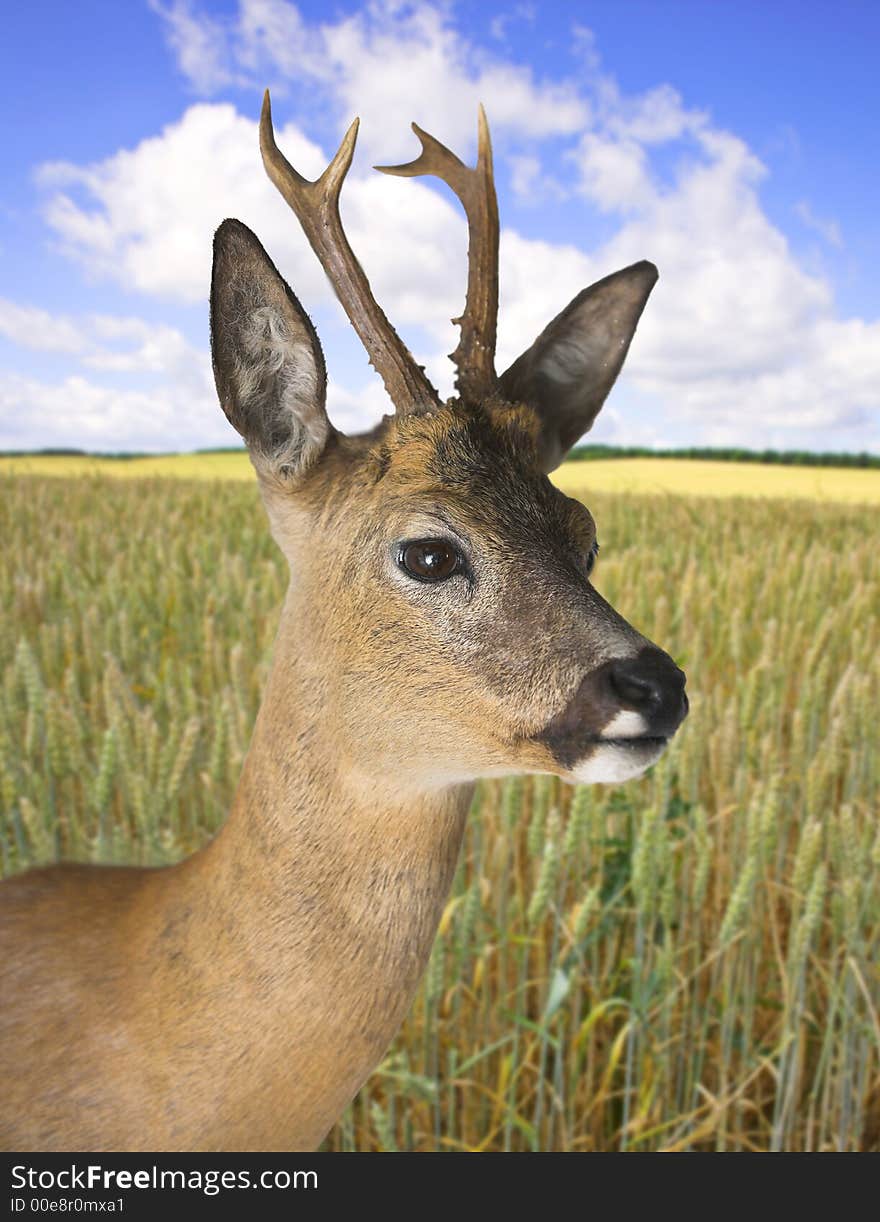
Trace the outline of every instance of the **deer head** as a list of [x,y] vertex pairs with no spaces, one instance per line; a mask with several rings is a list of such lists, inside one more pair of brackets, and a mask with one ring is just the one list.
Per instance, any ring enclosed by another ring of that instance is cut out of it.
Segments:
[[380,169],[397,175],[437,174],[464,204],[470,231],[468,290],[455,361],[457,396],[443,403],[378,306],[341,226],[337,200],[356,145],[357,121],[320,179],[307,182],[276,147],[267,92],[260,125],[261,150],[268,175],[296,214],[397,410],[367,435],[345,436],[332,427],[325,409],[326,372],[322,350],[312,322],[251,231],[234,219],[225,221],[216,233],[211,301],[212,357],[223,412],[247,443],[273,532],[293,571],[287,604],[291,663],[310,675],[315,700],[332,727],[338,751],[352,768],[408,789],[441,786],[512,772],[553,772],[569,780],[618,781],[638,775],[657,759],[687,713],[684,674],[610,606],[589,583],[598,541],[589,510],[554,487],[547,475],[592,425],[620,369],[658,272],[644,261],[609,276],[581,292],[501,376],[494,372],[499,230],[488,126],[480,109],[478,166],[472,169],[414,124],[423,152],[411,164]]

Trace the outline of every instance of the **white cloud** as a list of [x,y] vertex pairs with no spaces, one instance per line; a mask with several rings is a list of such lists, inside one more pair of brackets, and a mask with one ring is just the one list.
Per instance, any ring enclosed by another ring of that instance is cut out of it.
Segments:
[[268,83],[282,90],[292,80],[311,83],[331,107],[338,123],[349,122],[356,113],[363,119],[363,141],[372,159],[392,161],[409,155],[412,143],[398,117],[409,114],[456,149],[472,149],[475,142],[475,119],[478,102],[486,104],[496,135],[508,129],[535,138],[581,131],[588,119],[590,107],[573,82],[538,81],[531,70],[475,48],[453,27],[446,10],[426,3],[374,0],[357,13],[321,23],[308,24],[295,5],[284,0],[241,0],[235,16],[223,22],[206,15],[187,0],[176,0],[165,6],[154,5],[163,15],[180,68],[194,86],[209,94],[243,74],[259,90]]
[[804,226],[816,232],[830,245],[839,249],[844,245],[839,225],[835,220],[820,218],[815,214],[807,201],[801,200],[795,206],[795,211]]
[[554,316],[586,285],[601,276],[600,265],[573,245],[564,245],[525,238],[508,229],[502,233],[500,256],[501,299],[500,303],[497,354],[497,368],[502,371],[532,342]]
[[[870,424],[869,413],[880,409],[880,322],[836,319],[829,284],[799,267],[784,236],[762,211],[757,187],[767,171],[741,140],[698,122],[681,128],[691,139],[691,156],[683,161],[671,185],[664,186],[647,163],[637,192],[638,206],[601,253],[608,266],[628,263],[649,252],[663,270],[628,367],[636,386],[655,393],[671,415],[685,414],[700,427],[739,427],[739,437],[760,445],[760,436],[770,428],[791,430],[791,444],[798,445],[800,431],[827,429],[826,446],[837,444],[837,431]],[[608,189],[583,180],[582,189],[605,204]]]
[[633,212],[645,207],[651,200],[653,195],[646,149],[635,140],[628,138],[610,138],[590,131],[582,137],[576,158],[581,176],[581,191],[597,203],[604,212]]
[[187,449],[203,445],[227,445],[237,440],[218,407],[208,353],[194,348],[176,328],[131,317],[95,315],[72,318],[0,299],[0,333],[20,347],[70,356],[86,369],[111,378],[107,385],[75,372],[54,382],[18,375],[5,375],[0,386],[0,449],[39,448],[49,445],[98,450],[141,448],[149,450]]
[[[187,303],[206,300],[210,278],[212,234],[224,216],[235,215],[256,230],[272,257],[290,269],[293,287],[309,305],[330,303],[333,293],[292,212],[268,183],[258,153],[257,121],[241,117],[230,104],[196,104],[160,134],[90,167],[59,162],[41,167],[40,182],[51,191],[45,216],[70,253],[81,259],[93,273],[113,279],[130,290]],[[377,283],[406,295],[419,282],[425,295],[434,296],[447,274],[450,245],[462,247],[463,224],[455,204],[419,183],[405,182],[366,171],[361,156],[343,189],[342,210],[349,237]],[[317,177],[330,159],[332,150],[323,151],[292,124],[280,126],[276,138],[288,158],[306,177]],[[404,300],[403,311],[409,321],[433,321],[423,304]]]
[[519,21],[533,27],[538,17],[538,11],[536,5],[531,3],[518,3],[510,11],[493,16],[490,22],[489,31],[492,38],[502,42],[507,41],[509,27]]
[[601,118],[610,131],[626,139],[649,145],[658,145],[677,140],[688,134],[698,133],[708,127],[708,116],[704,111],[687,108],[678,92],[666,83],[639,95],[629,97],[622,95],[614,79],[604,75],[600,77]]
[[83,348],[83,337],[79,328],[69,319],[56,317],[41,308],[17,303],[6,299],[0,299],[0,334],[19,346],[41,351],[78,354]]
[[[157,7],[182,70],[202,93],[244,82],[308,86],[311,114],[330,113],[338,131],[356,110],[363,116],[362,144],[342,196],[346,229],[382,304],[445,392],[452,373],[446,357],[457,337],[447,319],[460,311],[464,293],[466,232],[455,200],[419,182],[389,179],[366,170],[368,160],[410,159],[418,146],[399,117],[412,115],[463,155],[472,155],[476,103],[487,102],[502,171],[510,169],[513,191],[552,200],[573,220],[567,241],[526,238],[508,227],[502,231],[499,368],[504,368],[583,284],[645,256],[657,262],[662,274],[627,365],[627,384],[662,417],[690,420],[695,443],[738,427],[740,442],[763,444],[769,430],[787,430],[794,445],[801,430],[825,429],[832,447],[839,432],[862,428],[867,439],[878,432],[868,415],[880,406],[880,322],[837,318],[829,284],[803,268],[761,205],[760,186],[768,171],[741,139],[714,126],[706,112],[688,106],[668,84],[628,97],[601,67],[588,31],[576,35],[579,77],[550,81],[469,43],[452,25],[447,11],[426,4],[376,3],[353,15],[311,22],[286,0],[242,0],[233,17],[221,20],[180,1]],[[227,103],[198,103],[160,134],[93,166],[58,164],[42,169],[47,219],[67,249],[93,273],[170,303],[207,300],[211,233],[224,215],[237,215],[255,230],[310,312],[337,311],[323,275],[288,208],[266,182],[257,150],[256,123]],[[191,358],[173,335],[134,329],[122,348],[102,335],[83,360],[102,370],[173,369]],[[335,386],[330,401],[341,425],[364,425],[388,408],[374,382],[360,392]],[[292,120],[279,126],[278,142],[301,172],[316,177],[330,156]],[[580,247],[579,200],[618,224],[611,237],[589,253]],[[14,338],[39,330],[39,318],[8,302],[0,324]],[[43,326],[41,345],[73,353],[69,321]],[[800,217],[832,242],[838,234],[804,205]]]
[[212,94],[229,85],[237,83],[236,75],[226,68],[227,48],[226,30],[222,24],[204,13],[194,14],[186,3],[161,4],[160,0],[148,0],[150,6],[163,20],[169,45],[174,52],[181,70],[199,93]]
[[336,427],[347,433],[356,433],[364,431],[383,416],[392,410],[384,391],[378,379],[373,379],[356,390],[350,390],[330,378],[328,382],[327,395],[327,412]]
[[212,388],[198,396],[180,382],[171,381],[148,389],[128,389],[99,385],[79,375],[69,375],[55,384],[13,374],[0,381],[0,449],[36,449],[48,446],[79,448],[92,451],[141,450],[146,451],[179,450],[235,444],[238,439],[221,414]]
[[75,356],[82,364],[97,369],[121,372],[154,372],[185,377],[192,366],[204,364],[205,357],[192,346],[177,329],[163,324],[153,324],[137,318],[94,315],[77,318],[56,315],[34,306],[24,305],[0,298],[0,333],[20,347]]
[[[99,315],[81,319],[54,316],[39,309],[18,306],[0,299],[0,333],[23,347],[74,355],[82,366],[99,374],[114,375],[112,386],[76,373],[53,382],[17,375],[6,376],[0,384],[0,449],[38,449],[48,445],[100,451],[128,450],[163,451],[238,444],[241,439],[227,423],[218,405],[208,353],[197,350],[175,329],[137,319]],[[374,377],[354,392],[330,377],[326,407],[335,424],[344,431],[361,432],[390,409],[381,384]],[[118,386],[119,375],[158,374],[147,385]]]
[[[201,104],[191,107],[180,120],[130,150],[123,150],[102,162],[84,167],[58,162],[41,167],[40,184],[53,191],[46,206],[46,218],[71,253],[81,258],[92,272],[116,280],[127,288],[153,296],[188,302],[205,301],[209,284],[212,234],[226,215],[236,215],[261,231],[278,233],[283,217],[285,238],[305,253],[307,246],[280,200],[268,191],[257,148],[255,122],[240,116],[230,104]],[[278,135],[294,162],[308,174],[317,175],[324,166],[323,153],[297,130],[287,128]],[[301,259],[308,273],[312,260]]]
[[514,193],[518,196],[525,198],[531,198],[540,193],[543,175],[541,161],[537,156],[526,154],[512,156],[509,160],[511,171],[511,183]]
[[[57,163],[43,167],[39,179],[50,192],[45,214],[67,251],[98,276],[113,279],[128,290],[183,303],[206,302],[210,280],[212,233],[224,216],[236,215],[255,231],[310,313],[342,315],[326,279],[291,210],[268,183],[259,157],[256,121],[243,118],[229,105],[199,103],[158,135],[95,165],[83,167]],[[359,159],[344,187],[341,206],[347,232],[380,301],[403,330],[418,328],[413,347],[421,361],[431,362],[438,349],[449,352],[456,342],[450,319],[461,310],[466,278],[467,226],[456,202],[419,183],[376,174]],[[293,164],[309,177],[317,177],[331,158],[291,123],[278,128],[277,141]],[[451,365],[443,361],[443,378],[451,385]]]

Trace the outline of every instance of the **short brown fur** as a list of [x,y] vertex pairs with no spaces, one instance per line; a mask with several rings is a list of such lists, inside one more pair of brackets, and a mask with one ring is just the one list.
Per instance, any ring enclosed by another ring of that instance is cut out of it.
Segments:
[[[514,404],[499,391],[478,404],[408,404],[365,437],[343,437],[325,419],[323,360],[314,329],[253,235],[235,221],[217,231],[212,309],[215,370],[222,406],[249,444],[272,531],[292,568],[269,678],[229,820],[209,846],[170,869],[126,869],[63,865],[19,875],[0,888],[2,1146],[15,1149],[234,1150],[304,1149],[318,1144],[383,1054],[403,1019],[424,968],[453,874],[475,779],[517,772],[550,772],[571,780],[606,756],[631,776],[648,766],[684,714],[681,674],[602,599],[587,579],[596,526],[586,509],[554,489],[544,470],[559,445],[544,381],[558,379],[560,350],[539,336]],[[432,584],[415,580],[401,557],[409,539],[443,539],[462,561],[454,576]],[[610,341],[616,358],[626,348],[654,276],[640,265],[618,274],[616,293],[631,287],[632,309]],[[672,694],[661,725],[633,685],[632,668],[647,650]],[[583,323],[578,300],[562,320],[569,369],[572,345],[594,363],[595,333]],[[652,737],[601,738],[623,708],[645,719]],[[578,408],[587,429],[616,375],[616,367]]]

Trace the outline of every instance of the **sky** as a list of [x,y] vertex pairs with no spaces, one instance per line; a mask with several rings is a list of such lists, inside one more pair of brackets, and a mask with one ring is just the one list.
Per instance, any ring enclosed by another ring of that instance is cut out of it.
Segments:
[[261,169],[256,130],[262,90],[271,87],[278,143],[300,171],[317,178],[355,114],[361,119],[358,149],[342,195],[342,220],[379,301],[443,395],[452,393],[452,351],[466,283],[467,228],[456,199],[437,181],[379,176],[370,166],[409,160],[418,153],[413,119],[471,162],[475,155],[477,105],[483,102],[491,125],[502,228],[498,369],[504,370],[583,286],[644,257],[661,271],[621,376],[589,437],[596,442],[658,446],[706,445],[880,452],[880,163],[875,139],[880,111],[880,6],[874,1],[581,0],[577,3],[431,3],[256,0],[34,0],[5,9],[0,73],[0,450],[73,447],[94,451],[173,451],[238,443],[217,404],[210,364],[207,305],[213,232],[225,216],[236,216],[254,230],[316,324],[328,360],[330,419],[345,432],[361,431],[390,406],[292,214]]

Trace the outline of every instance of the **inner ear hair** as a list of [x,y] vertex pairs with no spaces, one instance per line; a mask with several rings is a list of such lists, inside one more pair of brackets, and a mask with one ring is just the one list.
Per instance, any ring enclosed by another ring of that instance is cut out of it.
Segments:
[[225,221],[216,234],[211,299],[212,360],[219,400],[227,417],[246,442],[259,475],[289,484],[317,461],[333,431],[326,414],[326,373],[322,350],[312,322],[251,231],[237,221]]
[[315,363],[313,348],[291,330],[285,317],[274,305],[257,305],[242,316],[240,350],[233,361],[232,376],[238,401],[261,422],[251,446],[255,461],[283,477],[302,471],[321,453],[328,437],[328,420],[315,409],[318,403],[323,408],[325,394],[323,372]]
[[541,422],[539,457],[542,469],[548,473],[561,462],[570,448],[591,428],[623,364],[640,317],[658,275],[655,265],[642,261],[609,276],[582,291],[540,334],[531,346],[499,378],[500,391],[510,403],[524,403],[535,410]]

